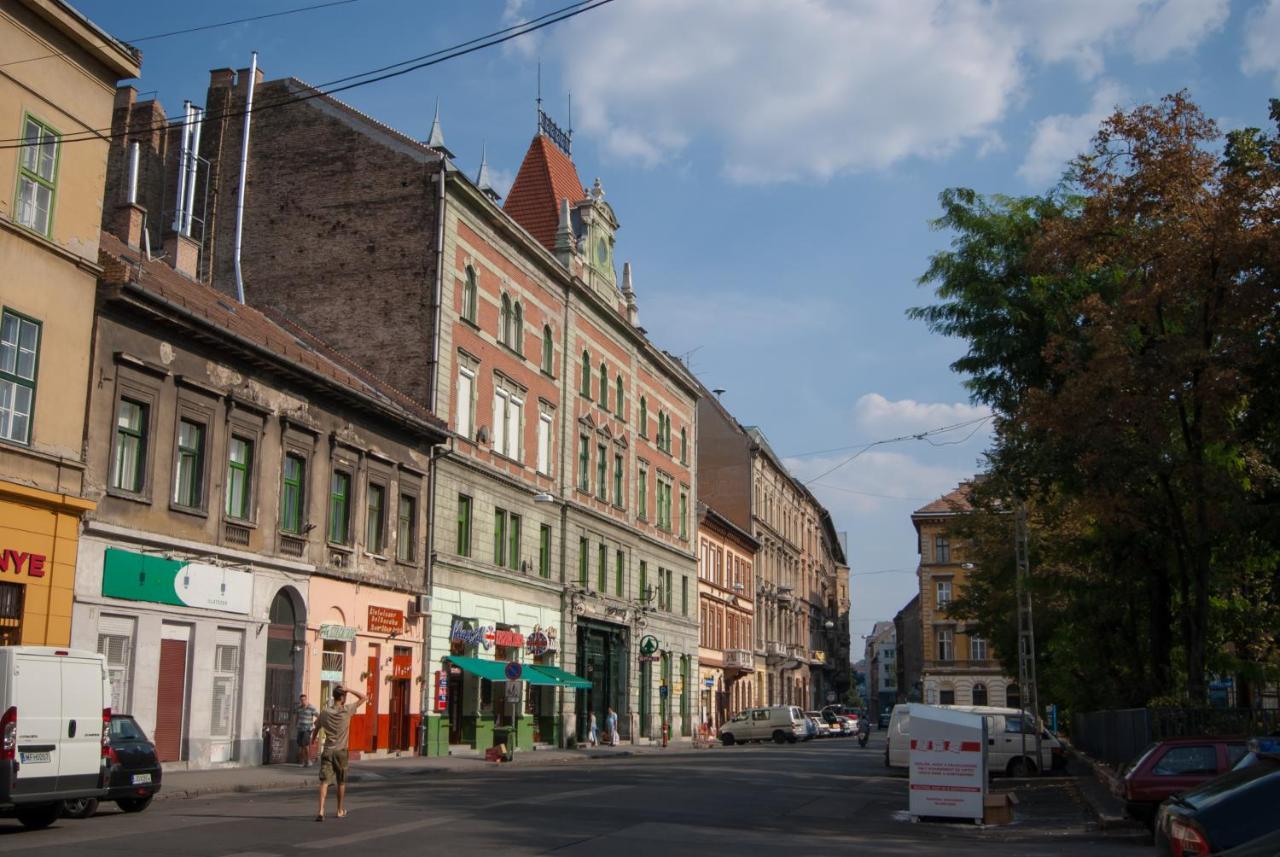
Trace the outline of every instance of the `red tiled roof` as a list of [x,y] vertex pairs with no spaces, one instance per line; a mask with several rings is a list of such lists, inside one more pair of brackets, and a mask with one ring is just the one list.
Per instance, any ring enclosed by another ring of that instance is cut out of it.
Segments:
[[103,231],[100,240],[100,262],[105,270],[103,281],[117,285],[131,283],[199,317],[209,324],[271,353],[281,365],[299,367],[358,394],[365,399],[379,402],[388,410],[446,433],[448,427],[420,404],[338,352],[293,321],[270,311],[278,320],[251,306],[236,303],[234,299],[212,288],[186,278],[161,261],[146,259],[111,233]]
[[572,205],[584,199],[583,187],[572,160],[545,136],[540,133],[534,137],[503,206],[506,213],[549,250],[554,251],[561,200],[568,199]]
[[917,510],[912,514],[919,515],[958,513],[968,511],[972,509],[969,497],[972,486],[972,482],[961,482],[957,488]]

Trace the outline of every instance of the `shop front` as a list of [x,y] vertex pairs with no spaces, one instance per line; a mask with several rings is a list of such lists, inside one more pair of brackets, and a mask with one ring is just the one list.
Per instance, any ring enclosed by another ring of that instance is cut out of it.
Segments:
[[595,715],[598,728],[603,732],[609,707],[618,715],[620,737],[624,740],[632,740],[629,689],[629,650],[630,632],[628,626],[582,618],[577,620],[578,654],[577,674],[591,685],[579,691],[576,705],[578,742],[587,741],[591,714]]
[[71,638],[73,592],[75,584],[80,516],[95,507],[94,502],[0,481],[0,645],[40,645],[67,646]]
[[369,699],[352,720],[349,747],[354,754],[394,755],[414,750],[418,732],[424,677],[421,658],[425,618],[409,612],[414,596],[404,592],[318,576],[312,579],[310,590],[310,612],[316,622],[308,627],[305,686],[309,697],[317,706],[331,698],[333,689],[342,683],[365,693]]
[[707,726],[713,731],[731,717],[728,693],[726,689],[725,672],[722,668],[707,666],[700,661],[698,674],[699,722]]

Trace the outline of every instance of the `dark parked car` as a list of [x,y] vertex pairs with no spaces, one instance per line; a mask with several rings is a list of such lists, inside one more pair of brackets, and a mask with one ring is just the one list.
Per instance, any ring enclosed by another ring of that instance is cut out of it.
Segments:
[[[111,769],[106,800],[114,801],[124,812],[140,812],[149,806],[161,783],[161,768],[154,746],[132,716],[112,714],[109,733],[109,762]],[[99,801],[94,798],[65,801],[64,815],[77,818],[85,818],[95,814]]]
[[1248,750],[1245,739],[1199,738],[1177,738],[1151,744],[1127,770],[1121,782],[1128,815],[1150,826],[1161,802],[1173,794],[1189,790],[1230,770]]
[[1229,772],[1183,794],[1172,796],[1161,806],[1155,828],[1156,853],[1173,857],[1205,857],[1226,852],[1231,854],[1252,853],[1257,842],[1280,831],[1280,818],[1275,811],[1280,805],[1280,757],[1263,754],[1252,766]]

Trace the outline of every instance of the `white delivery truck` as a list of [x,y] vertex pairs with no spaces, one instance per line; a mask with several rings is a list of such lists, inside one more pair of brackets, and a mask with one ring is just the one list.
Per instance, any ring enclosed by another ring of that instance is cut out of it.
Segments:
[[27,828],[44,828],[59,818],[64,800],[85,797],[101,798],[106,795],[107,771],[105,756],[110,720],[110,690],[103,656],[92,652],[39,646],[0,646],[0,814],[17,817]]

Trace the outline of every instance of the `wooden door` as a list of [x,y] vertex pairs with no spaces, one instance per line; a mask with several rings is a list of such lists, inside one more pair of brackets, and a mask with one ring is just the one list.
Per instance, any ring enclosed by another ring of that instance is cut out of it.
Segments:
[[364,713],[366,727],[367,745],[363,748],[372,752],[378,748],[378,710],[379,706],[378,693],[380,683],[379,670],[379,654],[374,647],[374,654],[369,655],[366,679],[366,693],[368,697]]
[[161,646],[158,679],[156,724],[153,737],[160,762],[181,760],[181,754],[187,656],[187,644],[186,640],[162,639]]
[[391,684],[391,693],[389,701],[389,736],[388,749],[400,751],[409,750],[409,695],[410,681],[406,679],[394,679]]

